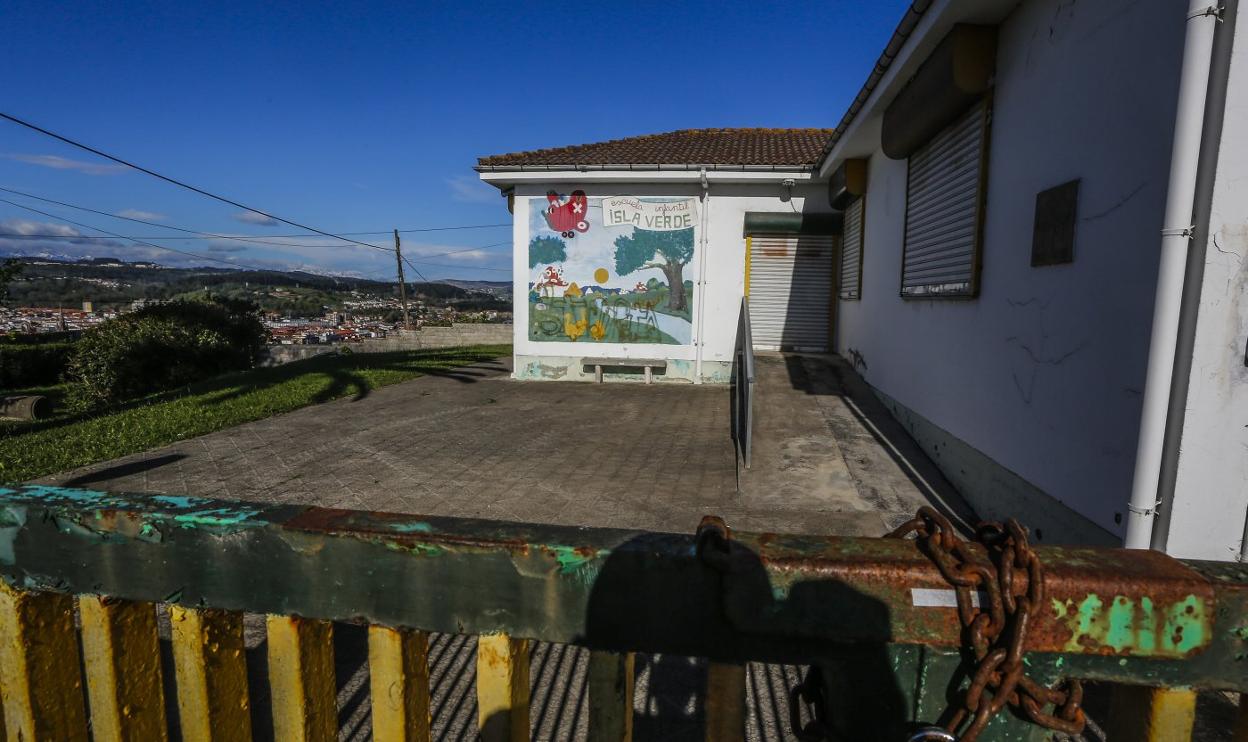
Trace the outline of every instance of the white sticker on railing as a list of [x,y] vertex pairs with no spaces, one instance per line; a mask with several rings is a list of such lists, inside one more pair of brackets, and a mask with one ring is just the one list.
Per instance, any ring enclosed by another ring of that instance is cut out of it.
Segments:
[[[952,589],[911,588],[912,600],[913,605],[917,607],[932,607],[957,608],[956,592]],[[986,600],[986,595],[979,591],[971,592],[971,604],[977,608]]]

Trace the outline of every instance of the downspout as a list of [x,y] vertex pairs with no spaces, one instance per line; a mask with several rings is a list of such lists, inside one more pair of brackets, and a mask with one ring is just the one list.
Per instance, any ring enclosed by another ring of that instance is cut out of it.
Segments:
[[1131,497],[1128,506],[1125,547],[1143,549],[1151,547],[1153,521],[1159,505],[1160,482],[1168,407],[1171,396],[1187,257],[1192,240],[1194,207],[1213,39],[1220,12],[1218,7],[1205,0],[1189,0],[1168,186],[1164,214],[1160,258],[1145,386]]
[[1226,0],[1214,39],[1194,205],[1195,233],[1187,259],[1179,321],[1173,377],[1163,448],[1158,494],[1159,507],[1153,522],[1151,548],[1160,551],[1167,551],[1177,483],[1180,453],[1185,423],[1208,247],[1211,237],[1209,232],[1216,175],[1223,129],[1237,14],[1237,0]]
[[702,167],[700,173],[702,192],[700,199],[702,205],[700,218],[698,262],[698,277],[696,289],[696,307],[697,321],[695,343],[695,357],[694,384],[703,384],[702,371],[704,340],[705,273],[708,262],[707,249],[708,242],[707,235],[709,203],[709,184],[706,168]]

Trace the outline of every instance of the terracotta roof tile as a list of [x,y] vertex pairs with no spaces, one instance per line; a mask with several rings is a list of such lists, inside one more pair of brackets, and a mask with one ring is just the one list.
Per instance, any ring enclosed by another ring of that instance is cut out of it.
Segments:
[[568,167],[614,165],[694,165],[791,166],[810,167],[817,163],[833,129],[813,129],[720,128],[716,129],[692,129],[585,144],[497,155],[479,158],[478,168],[484,170],[500,167]]

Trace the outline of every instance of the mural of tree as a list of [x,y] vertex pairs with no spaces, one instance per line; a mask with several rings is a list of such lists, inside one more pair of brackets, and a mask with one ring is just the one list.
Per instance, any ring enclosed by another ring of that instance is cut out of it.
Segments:
[[631,235],[618,237],[613,241],[616,247],[615,258],[616,274],[623,276],[645,268],[658,268],[665,274],[669,288],[668,305],[671,310],[680,311],[686,309],[686,292],[683,277],[683,268],[693,258],[694,240],[692,228],[673,231],[657,231],[637,230]]
[[548,265],[553,263],[562,262],[567,259],[566,244],[562,239],[555,237],[539,236],[530,241],[528,253],[530,269],[542,264]]

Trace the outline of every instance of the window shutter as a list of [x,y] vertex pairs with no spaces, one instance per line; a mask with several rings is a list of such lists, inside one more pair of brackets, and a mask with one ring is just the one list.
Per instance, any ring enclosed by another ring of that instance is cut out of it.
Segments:
[[750,239],[750,259],[747,289],[754,347],[760,350],[792,350],[821,352],[828,350],[835,257],[833,237],[829,235],[752,235]]
[[843,299],[859,299],[861,290],[862,257],[864,233],[865,196],[854,200],[844,211],[844,226],[842,238],[839,283],[839,296]]
[[981,101],[909,158],[909,167],[901,292],[903,296],[922,297],[945,296],[973,296],[977,291],[981,215],[983,202],[983,171],[985,159],[988,107],[986,101]]

